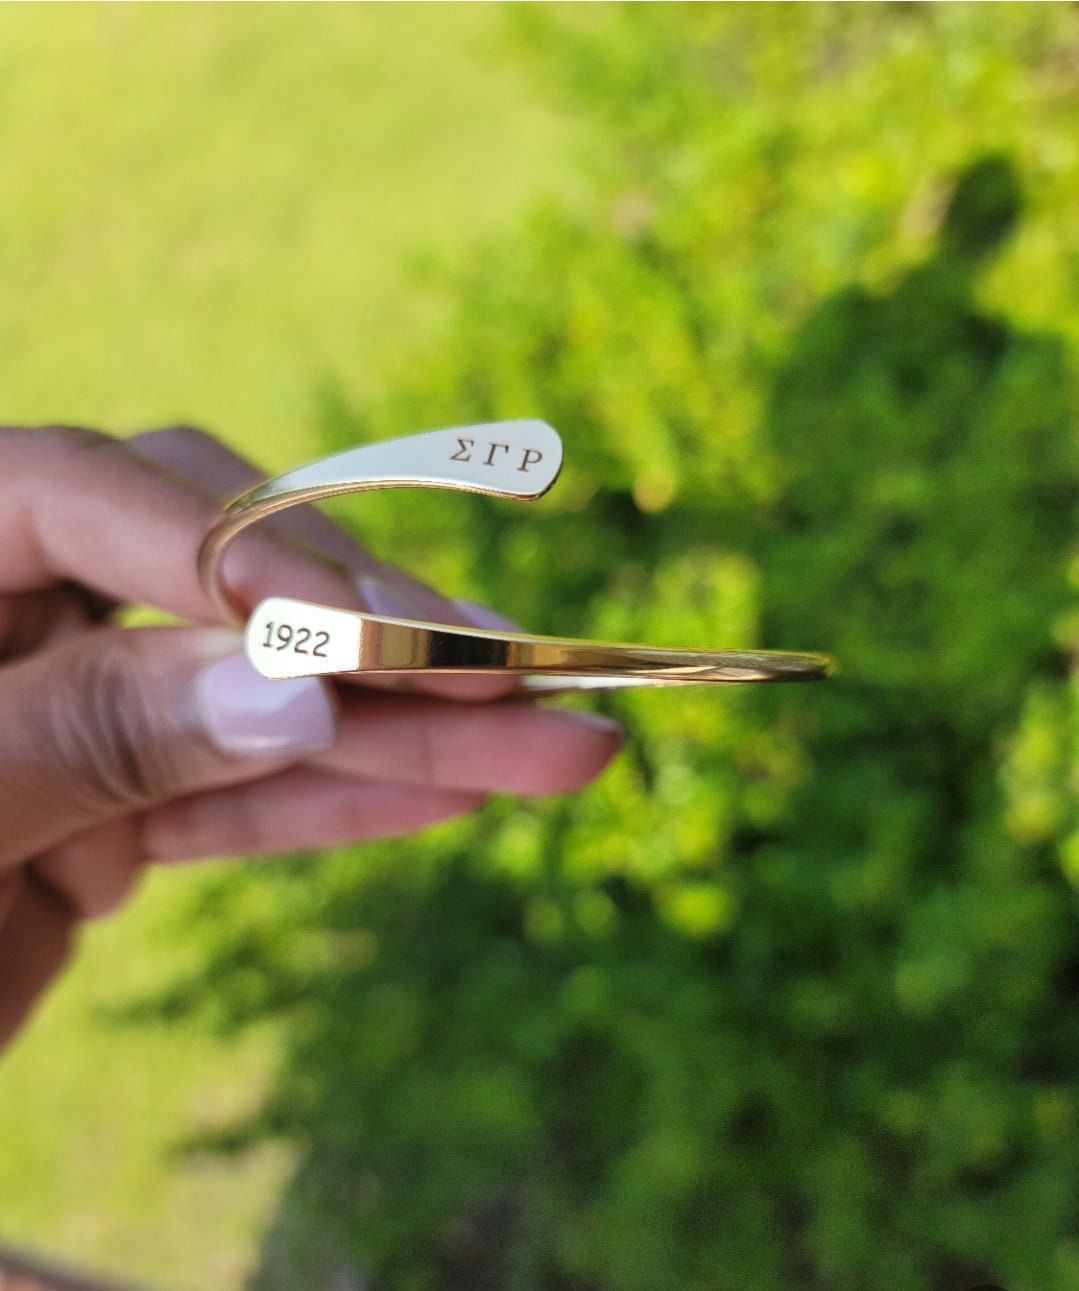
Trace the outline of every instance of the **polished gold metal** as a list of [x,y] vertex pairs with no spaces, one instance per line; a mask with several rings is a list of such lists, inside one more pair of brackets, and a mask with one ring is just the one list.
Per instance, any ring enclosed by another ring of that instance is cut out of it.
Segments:
[[[830,672],[831,661],[823,655],[766,651],[709,651],[621,644],[455,627],[335,608],[278,596],[260,602],[248,619],[244,638],[249,659],[265,677],[280,678],[328,674],[367,674],[403,678],[430,672],[513,675],[528,689],[546,691],[725,682],[818,680]],[[206,592],[226,617],[242,623],[243,609],[230,594],[221,576],[221,561],[228,542],[246,527],[289,507],[344,494],[391,487],[445,488],[527,500],[542,496],[556,480],[563,462],[559,435],[543,421],[521,420],[445,429],[359,447],[294,470],[254,488],[233,501],[208,534],[199,553],[199,574]]]

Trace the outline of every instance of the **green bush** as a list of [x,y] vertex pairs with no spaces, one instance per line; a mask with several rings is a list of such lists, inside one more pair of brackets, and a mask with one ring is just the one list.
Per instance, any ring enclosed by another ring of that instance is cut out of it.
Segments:
[[632,737],[604,781],[571,802],[497,802],[480,818],[409,843],[282,865],[212,893],[221,949],[197,989],[225,1027],[278,1012],[290,1039],[277,1093],[256,1122],[222,1133],[221,1145],[272,1132],[301,1136],[310,1157],[290,1204],[311,1224],[338,1229],[378,1287],[642,1291],[802,1287],[958,1291],[995,1277],[1014,1291],[1079,1284],[1079,952],[1073,553],[1079,478],[1065,342],[1079,243],[1064,214],[1078,195],[1075,104],[1061,87],[1079,47],[1076,16],[1064,6],[759,6],[526,7],[514,15],[523,41],[595,130],[596,197],[584,210],[538,212],[511,243],[484,248],[449,280],[460,306],[439,350],[411,364],[387,405],[353,411],[326,394],[327,446],[469,420],[540,414],[564,433],[568,466],[553,495],[531,511],[466,497],[365,500],[363,533],[376,547],[545,631],[707,646],[754,645],[834,651],[841,672],[823,687],[632,693],[607,700]]

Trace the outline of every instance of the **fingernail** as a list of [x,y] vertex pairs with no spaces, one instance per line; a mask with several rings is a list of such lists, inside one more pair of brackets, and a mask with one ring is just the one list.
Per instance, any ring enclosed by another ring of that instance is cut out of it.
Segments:
[[484,629],[517,633],[523,631],[522,627],[514,621],[483,605],[464,599],[454,600],[455,605],[470,624]]
[[260,676],[243,654],[234,654],[207,667],[198,678],[197,693],[200,713],[206,732],[219,749],[231,755],[265,757],[310,752],[331,746],[336,732],[336,712],[328,691],[316,677],[273,681]]
[[421,611],[416,604],[410,602],[406,596],[371,577],[366,576],[357,579],[357,586],[369,611],[374,614],[413,620],[426,620],[428,616]]
[[594,732],[610,736],[615,736],[621,741],[625,733],[621,723],[605,715],[589,711],[574,709],[558,709],[558,717]]

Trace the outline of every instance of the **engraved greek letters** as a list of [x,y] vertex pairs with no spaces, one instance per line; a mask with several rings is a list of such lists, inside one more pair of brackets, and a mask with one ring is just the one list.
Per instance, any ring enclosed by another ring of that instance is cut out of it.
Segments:
[[[449,460],[465,463],[472,462],[476,440],[457,436],[458,449],[451,455]],[[520,472],[528,473],[530,467],[543,460],[543,454],[538,450],[526,447],[522,451],[520,463],[515,469]],[[496,453],[500,451],[508,454],[511,450],[509,444],[488,440],[486,456],[482,460],[482,464],[489,467],[494,467],[499,464],[496,460]]]

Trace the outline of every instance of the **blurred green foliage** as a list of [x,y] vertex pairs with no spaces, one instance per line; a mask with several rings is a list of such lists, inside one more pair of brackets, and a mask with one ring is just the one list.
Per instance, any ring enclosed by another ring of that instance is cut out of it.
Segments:
[[274,1014],[286,1018],[291,1041],[277,1090],[258,1118],[220,1131],[221,1148],[276,1133],[300,1136],[310,1157],[289,1201],[292,1227],[334,1231],[378,1287],[591,1291],[819,1288],[957,1291],[994,1278],[1015,1291],[1079,1284],[1079,831],[1076,809],[1075,525],[1079,480],[1067,346],[1074,325],[1079,236],[1065,217],[1079,190],[1078,19],[1067,6],[662,6],[519,9],[520,41],[596,131],[596,201],[584,214],[548,209],[447,279],[459,306],[439,348],[407,366],[391,399],[363,409],[325,391],[326,447],[467,420],[540,414],[564,433],[568,466],[553,495],[529,512],[472,498],[381,497],[364,501],[362,534],[379,549],[542,630],[681,644],[834,650],[842,671],[823,687],[632,694],[606,700],[632,733],[621,759],[595,788],[572,801],[494,803],[481,818],[408,843],[288,863],[205,894],[219,942],[202,979],[179,984],[162,1006],[187,1009],[197,997],[225,1030]]

